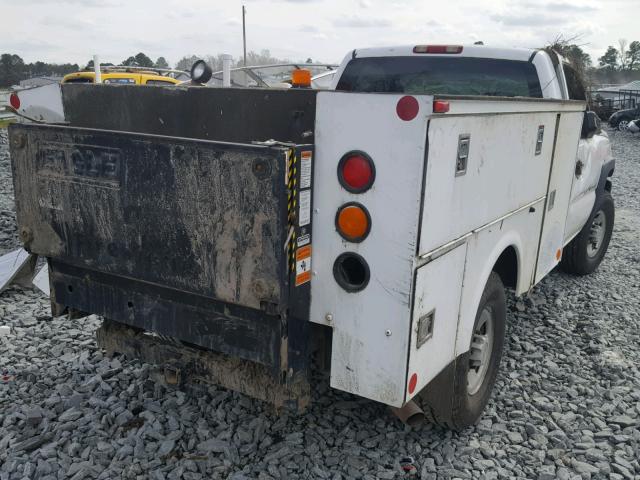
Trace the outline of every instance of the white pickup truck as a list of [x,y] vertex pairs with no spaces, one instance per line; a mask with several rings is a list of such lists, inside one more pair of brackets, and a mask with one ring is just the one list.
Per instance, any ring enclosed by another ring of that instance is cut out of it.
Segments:
[[[54,108],[40,109],[44,121],[11,126],[10,141],[19,231],[26,250],[48,259],[53,314],[91,312],[106,318],[97,336],[102,347],[163,365],[166,379],[175,384],[190,380],[216,383],[283,406],[302,408],[308,403],[311,357],[317,351],[330,372],[330,386],[390,405],[402,420],[412,421],[424,413],[433,421],[457,430],[477,421],[489,398],[500,363],[507,320],[505,286],[523,295],[559,264],[571,273],[586,274],[596,269],[607,249],[615,219],[610,180],[613,169],[609,143],[586,104],[575,73],[554,54],[536,50],[493,49],[482,46],[418,45],[409,47],[357,50],[349,53],[335,76],[334,91],[85,85],[62,85]],[[27,102],[11,99],[18,112]]]

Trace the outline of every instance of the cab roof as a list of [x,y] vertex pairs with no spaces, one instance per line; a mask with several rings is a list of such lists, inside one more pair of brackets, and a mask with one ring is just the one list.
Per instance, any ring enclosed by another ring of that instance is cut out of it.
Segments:
[[452,44],[463,47],[461,53],[414,53],[415,46],[440,45],[448,45],[440,43],[425,43],[420,44],[397,46],[356,49],[351,52],[352,58],[365,57],[417,56],[455,56],[485,58],[492,58],[508,60],[527,61],[540,49],[518,48],[495,47],[483,45],[476,45]]

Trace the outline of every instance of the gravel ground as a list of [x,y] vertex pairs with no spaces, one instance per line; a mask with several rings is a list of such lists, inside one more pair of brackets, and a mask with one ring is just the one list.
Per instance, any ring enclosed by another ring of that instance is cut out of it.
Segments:
[[[458,434],[435,428],[412,430],[393,419],[382,405],[330,390],[325,379],[318,380],[312,408],[305,416],[274,416],[263,403],[222,389],[185,393],[158,386],[149,379],[149,366],[131,360],[105,358],[95,345],[94,332],[100,322],[94,316],[78,320],[50,319],[47,299],[32,289],[13,288],[0,295],[0,323],[11,325],[11,334],[0,339],[0,367],[7,375],[0,378],[0,479],[99,479],[300,478],[401,478],[400,458],[413,456],[417,478],[640,479],[640,319],[640,244],[640,137],[610,132],[617,164],[613,190],[618,207],[616,229],[606,260],[594,275],[580,279],[554,271],[526,299],[509,299],[509,339],[493,399],[478,425]],[[5,130],[0,133],[0,195],[0,254],[17,245],[11,181]]]

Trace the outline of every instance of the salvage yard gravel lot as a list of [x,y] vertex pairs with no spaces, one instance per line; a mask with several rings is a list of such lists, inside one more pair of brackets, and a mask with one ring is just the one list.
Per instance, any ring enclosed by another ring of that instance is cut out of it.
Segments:
[[[508,314],[509,330],[505,353],[492,400],[479,424],[458,434],[429,426],[417,431],[404,426],[381,405],[329,389],[327,379],[318,378],[310,410],[302,416],[287,414],[276,416],[265,404],[223,389],[177,391],[160,386],[150,379],[151,366],[123,358],[109,359],[96,347],[94,333],[100,322],[95,316],[74,320],[50,318],[47,298],[38,291],[14,286],[0,295],[0,323],[11,327],[10,335],[0,338],[0,479],[188,479],[402,478],[413,474],[403,473],[398,462],[409,455],[414,461],[416,478],[640,479],[640,136],[609,131],[617,162],[613,192],[617,207],[615,232],[606,259],[595,274],[581,278],[554,271],[524,299],[509,299]],[[6,130],[0,130],[0,254],[18,247]]]

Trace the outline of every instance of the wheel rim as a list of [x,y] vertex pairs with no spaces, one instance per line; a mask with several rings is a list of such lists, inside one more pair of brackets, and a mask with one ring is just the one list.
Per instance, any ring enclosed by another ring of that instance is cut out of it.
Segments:
[[603,211],[599,210],[594,217],[594,218],[590,227],[590,232],[587,247],[587,255],[591,258],[595,257],[599,253],[605,236],[606,226],[606,217]]
[[490,366],[493,347],[494,333],[494,327],[493,312],[491,307],[487,306],[482,312],[478,323],[474,331],[471,344],[469,363],[469,369],[467,375],[467,388],[469,395],[473,395],[479,391],[484,381]]
[[628,123],[630,123],[626,120],[621,120],[618,124],[618,130],[622,131],[626,131],[628,127]]

